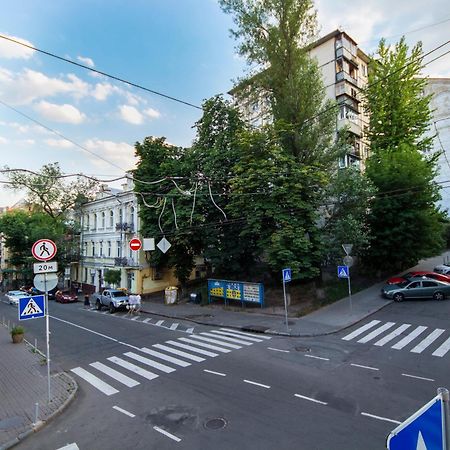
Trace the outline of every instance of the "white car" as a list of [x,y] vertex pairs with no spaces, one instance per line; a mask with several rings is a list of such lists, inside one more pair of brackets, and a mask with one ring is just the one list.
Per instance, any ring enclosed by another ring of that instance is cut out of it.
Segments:
[[443,274],[445,275],[450,274],[450,263],[446,264],[444,264],[436,266],[433,270],[437,273]]
[[12,291],[8,291],[6,294],[6,296],[10,304],[17,306],[19,303],[19,299],[25,297],[30,297],[28,296],[30,295],[25,292],[19,290],[16,290]]

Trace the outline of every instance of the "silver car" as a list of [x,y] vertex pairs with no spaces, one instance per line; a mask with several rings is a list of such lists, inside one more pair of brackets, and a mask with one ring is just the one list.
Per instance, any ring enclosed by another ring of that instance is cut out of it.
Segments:
[[434,269],[434,272],[447,275],[448,274],[450,274],[450,264],[445,264],[444,262],[444,264],[436,266]]
[[19,303],[19,299],[25,297],[29,297],[29,294],[25,292],[18,290],[12,290],[14,291],[9,291],[5,294],[10,304],[17,306]]
[[450,283],[448,283],[424,277],[411,278],[404,282],[397,284],[385,285],[382,289],[382,295],[387,298],[399,302],[411,298],[432,298],[436,300],[443,300],[447,297],[450,297]]

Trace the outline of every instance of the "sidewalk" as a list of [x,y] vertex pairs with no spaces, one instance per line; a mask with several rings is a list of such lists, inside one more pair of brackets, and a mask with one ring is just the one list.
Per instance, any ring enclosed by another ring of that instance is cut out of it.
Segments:
[[[51,402],[48,404],[48,394],[47,369],[45,363],[41,365],[42,356],[32,352],[30,347],[24,343],[20,344],[13,344],[8,329],[0,324],[0,450],[8,449],[30,434],[41,429],[49,419],[61,411],[69,403],[76,393],[77,386],[73,378],[64,373],[55,374],[51,376]],[[37,421],[35,416],[36,412],[36,402],[39,406],[39,411]]]

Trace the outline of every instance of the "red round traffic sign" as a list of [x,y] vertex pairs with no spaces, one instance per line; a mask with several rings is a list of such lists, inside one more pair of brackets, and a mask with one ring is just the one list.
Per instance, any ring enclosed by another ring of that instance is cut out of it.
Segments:
[[32,254],[34,258],[40,261],[48,261],[52,259],[56,255],[57,251],[57,246],[52,240],[48,239],[40,239],[33,244],[32,249]]
[[130,240],[129,244],[129,248],[134,251],[137,251],[141,249],[142,245],[142,243],[140,239],[138,238],[134,238]]

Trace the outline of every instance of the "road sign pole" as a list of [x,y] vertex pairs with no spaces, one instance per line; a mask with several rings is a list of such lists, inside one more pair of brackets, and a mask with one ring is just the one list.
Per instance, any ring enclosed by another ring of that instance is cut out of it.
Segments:
[[283,275],[283,292],[284,296],[285,312],[285,317],[286,329],[289,334],[288,321],[288,308],[287,301],[285,284],[284,277]]
[[348,282],[348,286],[349,298],[350,312],[351,316],[353,314],[352,309],[352,297],[351,288],[350,271],[350,267],[348,267],[348,278],[347,276]]
[[48,404],[51,400],[51,390],[50,367],[50,341],[49,320],[48,297],[47,279],[47,275],[48,274],[44,273],[45,299],[46,333],[46,339],[47,353],[46,357],[47,361],[47,367],[48,389]]
[[441,387],[437,389],[437,394],[440,395],[443,403],[443,416],[442,425],[443,447],[444,450],[450,450],[449,419],[449,409],[450,395],[448,389]]

